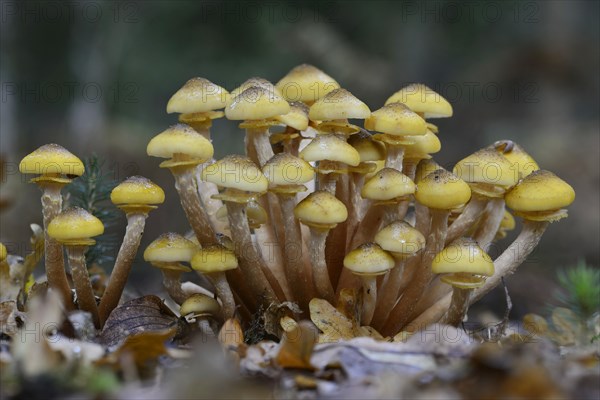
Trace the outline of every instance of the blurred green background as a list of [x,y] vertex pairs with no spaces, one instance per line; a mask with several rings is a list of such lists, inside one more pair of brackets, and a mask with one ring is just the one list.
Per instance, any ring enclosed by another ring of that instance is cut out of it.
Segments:
[[[167,190],[167,202],[150,216],[142,248],[162,232],[188,230],[169,172],[158,168],[159,161],[145,156],[147,140],[177,120],[164,111],[169,98],[189,77],[203,76],[231,90],[250,76],[262,76],[274,82],[299,63],[312,63],[327,72],[374,110],[380,107],[388,96],[409,82],[424,82],[453,103],[455,117],[438,121],[443,148],[436,158],[446,168],[472,152],[499,139],[512,139],[523,145],[540,164],[574,185],[578,196],[566,219],[550,227],[538,249],[510,283],[514,297],[540,293],[515,305],[523,310],[538,309],[547,298],[547,289],[553,285],[555,268],[571,265],[580,257],[599,265],[600,198],[599,72],[599,3],[595,1],[490,1],[486,2],[406,1],[296,1],[292,2],[146,1],[122,1],[21,2],[1,1],[1,85],[0,151],[6,162],[0,197],[12,205],[0,214],[0,238],[14,252],[23,254],[28,246],[29,222],[42,223],[38,189],[27,183],[16,171],[18,161],[26,154],[49,141],[59,143],[82,158],[93,153],[100,155],[119,181],[136,173],[150,178]],[[215,121],[213,134],[217,157],[242,150],[243,135],[236,123],[224,120]],[[149,266],[137,261],[132,286],[144,293],[157,286],[158,276]],[[514,232],[494,250],[495,255],[515,237]],[[121,236],[125,222],[124,216],[116,232]]]

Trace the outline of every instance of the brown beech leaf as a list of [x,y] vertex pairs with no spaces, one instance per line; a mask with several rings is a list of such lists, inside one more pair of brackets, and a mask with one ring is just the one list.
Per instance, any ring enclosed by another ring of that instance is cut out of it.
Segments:
[[124,342],[128,337],[145,332],[169,332],[174,328],[174,334],[180,329],[180,325],[185,323],[176,316],[163,302],[159,297],[153,295],[149,295],[134,299],[129,301],[116,308],[110,315],[105,324],[100,336],[100,342],[109,348],[109,350],[114,348]]
[[322,299],[314,298],[309,302],[310,316],[312,321],[323,333],[319,337],[319,343],[336,342],[343,339],[349,339],[354,337],[354,327],[352,322],[335,308],[330,303]]
[[300,321],[296,327],[291,330],[284,333],[280,348],[275,360],[278,365],[284,368],[314,369],[310,362],[314,347],[317,341],[318,333],[312,323],[308,321]]

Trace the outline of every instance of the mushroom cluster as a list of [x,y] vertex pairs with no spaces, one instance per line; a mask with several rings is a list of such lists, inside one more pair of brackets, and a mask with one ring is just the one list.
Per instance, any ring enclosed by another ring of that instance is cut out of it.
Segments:
[[[354,295],[360,305],[359,322],[387,335],[421,328],[438,320],[457,326],[464,318],[469,306],[499,284],[501,278],[514,272],[536,246],[548,224],[565,217],[576,193],[568,184],[549,171],[542,170],[520,146],[509,140],[499,141],[460,160],[450,172],[431,159],[441,148],[438,127],[429,120],[453,116],[452,107],[442,96],[423,84],[412,84],[398,90],[375,112],[321,70],[307,64],[295,67],[275,85],[262,78],[252,77],[230,92],[204,78],[191,78],[169,100],[166,112],[179,114],[177,123],[149,140],[147,155],[166,159],[159,166],[170,170],[192,233],[186,237],[172,233],[162,235],[144,251],[144,259],[162,270],[167,292],[186,314],[197,313],[198,296],[182,290],[181,273],[194,271],[203,276],[210,295],[218,301],[210,304],[211,315],[218,305],[219,321],[235,318],[244,320],[275,303],[295,302],[295,319],[308,319],[310,300],[320,297],[335,306],[341,296]],[[47,251],[62,255],[61,245],[67,246],[72,270],[80,276],[82,250],[100,230],[97,225],[82,238],[60,230],[70,230],[71,220],[83,214],[80,210],[68,210],[60,223],[60,189],[71,175],[82,175],[82,167],[71,159],[57,160],[68,151],[51,144],[22,159],[21,172],[42,175],[34,181],[43,188],[44,220],[49,236]],[[129,226],[107,289],[97,308],[89,298],[88,282],[76,280],[77,298],[74,304],[92,313],[100,327],[118,303],[149,212],[165,199],[161,189],[144,178],[134,176],[115,189],[112,199],[127,215]],[[245,132],[245,155],[234,154],[215,161],[210,129],[214,119],[224,117],[237,122]],[[66,305],[74,306],[61,258],[46,259],[49,285],[63,295]],[[523,230],[495,261],[486,253],[494,241],[516,226],[506,207],[523,220]]]

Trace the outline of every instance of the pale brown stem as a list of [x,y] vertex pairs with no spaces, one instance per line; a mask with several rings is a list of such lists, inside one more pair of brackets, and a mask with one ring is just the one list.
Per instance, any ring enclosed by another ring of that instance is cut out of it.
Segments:
[[351,173],[350,188],[350,206],[348,210],[347,229],[347,243],[350,244],[351,238],[354,231],[360,220],[364,217],[366,201],[361,197],[361,190],[364,184],[365,178],[364,174],[354,172]]
[[361,276],[363,284],[363,293],[362,306],[361,321],[361,325],[366,326],[371,325],[371,321],[373,317],[375,311],[377,295],[377,276]]
[[417,202],[414,203],[416,218],[415,228],[418,230],[426,237],[429,235],[431,224],[431,218],[429,208]]
[[450,325],[457,327],[463,320],[468,310],[469,306],[469,300],[472,293],[473,289],[464,289],[454,288],[452,293],[450,306],[445,316],[441,322]]
[[[247,149],[248,155],[254,163],[255,162],[261,168],[268,160],[274,156],[273,150],[269,140],[269,131],[267,126],[263,128],[254,128],[246,130],[247,143]],[[248,148],[252,146],[253,150]]]
[[97,305],[86,266],[85,253],[87,249],[87,246],[67,246],[67,252],[73,280],[77,296],[77,301],[79,308],[83,311],[89,312],[92,316],[93,321],[96,328],[100,328],[100,323]]
[[180,279],[182,271],[173,269],[161,268],[161,270],[163,277],[163,284],[167,292],[174,302],[180,305],[187,299],[186,293],[182,290]]
[[475,234],[474,238],[478,243],[480,247],[486,251],[488,251],[491,244],[498,230],[504,215],[505,207],[505,202],[503,198],[497,198],[489,200],[484,217]]
[[474,195],[466,206],[463,211],[449,227],[446,239],[446,245],[461,237],[478,221],[482,214],[488,201],[488,200],[478,195]]
[[124,289],[143,234],[147,215],[143,213],[131,213],[127,215],[128,222],[125,234],[112,271],[110,275],[110,279],[99,304],[98,311],[101,325],[103,325],[112,311],[118,304]]
[[235,313],[236,306],[233,294],[226,278],[225,273],[221,272],[219,273],[215,273],[207,274],[207,276],[213,285],[215,289],[216,293],[218,297],[221,301],[222,306],[221,308],[223,320],[226,320],[233,317]]
[[326,174],[318,173],[318,190],[324,190],[330,193],[335,196],[336,192],[337,180],[338,176],[334,173],[330,173]]
[[264,271],[268,269],[264,262],[260,257],[253,243],[245,211],[245,204],[241,204],[232,202],[225,202],[227,208],[230,227],[235,248],[236,255],[240,261],[240,267],[250,289],[260,302],[267,306],[278,300],[273,287],[270,286]]
[[62,245],[52,238],[47,235],[47,227],[51,220],[62,211],[62,200],[61,189],[62,185],[54,184],[45,184],[40,186],[43,192],[41,199],[42,204],[44,229],[45,235],[45,266],[48,284],[50,288],[57,291],[64,305],[67,310],[74,310],[75,306],[72,299],[71,289],[66,275],[63,254],[63,249]]
[[325,249],[326,239],[329,231],[313,228],[311,228],[311,237],[310,250],[311,262],[313,269],[313,282],[316,289],[316,293],[319,298],[324,299],[334,305],[334,292],[325,260]]
[[377,307],[371,325],[376,328],[382,326],[387,318],[389,310],[395,305],[404,274],[405,260],[396,260],[396,265],[389,273],[387,279],[383,284],[379,291],[377,298]]
[[211,182],[203,181],[201,178],[201,170],[207,165],[211,164],[215,160],[211,160],[208,162],[203,164],[196,168],[195,175],[195,182],[197,189],[198,196],[200,197],[200,201],[206,211],[210,222],[214,229],[215,233],[220,233],[230,236],[229,227],[226,220],[219,220],[216,216],[217,212],[223,205],[221,200],[213,198],[213,196],[219,193],[217,185]]
[[[333,287],[336,287],[339,281],[343,268],[343,262],[346,252],[347,225],[345,220],[333,228],[329,233],[326,240],[325,250],[326,252],[326,261],[330,277]],[[344,174],[338,176],[336,197],[344,202],[347,209],[349,206],[348,183],[349,185],[348,175]]]
[[201,202],[195,182],[195,168],[186,167],[184,168],[172,168],[171,170],[176,181],[175,186],[179,194],[181,205],[194,232],[199,242],[202,246],[207,245],[218,244],[214,229],[211,223],[207,213]]
[[385,164],[385,168],[393,168],[401,172],[402,172],[403,168],[404,147],[395,145],[387,144],[387,152]]
[[293,299],[299,303],[300,308],[304,311],[308,310],[308,304],[310,300],[310,295],[312,283],[305,271],[302,247],[302,240],[300,224],[296,219],[294,215],[295,200],[293,196],[285,195],[280,195],[279,198],[281,205],[286,242],[284,245],[284,262],[287,281],[291,290],[293,295]]
[[416,272],[410,284],[404,292],[399,302],[392,310],[383,330],[388,335],[393,335],[399,332],[402,327],[409,321],[424,293],[433,276],[431,269],[431,264],[436,254],[442,250],[445,240],[449,211],[432,209],[431,233],[429,234],[424,252],[421,258],[421,266]]

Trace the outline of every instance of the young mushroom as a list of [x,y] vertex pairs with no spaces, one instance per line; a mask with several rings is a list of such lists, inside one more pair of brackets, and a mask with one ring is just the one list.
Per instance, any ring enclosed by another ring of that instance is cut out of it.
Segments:
[[273,133],[270,138],[270,142],[274,145],[278,143],[282,143],[284,151],[285,152],[295,156],[298,156],[300,144],[303,138],[301,132],[307,130],[309,121],[308,118],[308,108],[304,103],[298,102],[292,102],[290,105],[290,111],[286,114],[275,116],[274,119],[285,126],[285,132]]
[[176,233],[169,232],[161,235],[151,243],[145,250],[143,256],[145,260],[155,267],[161,270],[163,277],[163,283],[168,294],[177,304],[182,304],[188,296],[182,291],[180,279],[182,273],[191,271],[191,269],[182,263],[184,262],[189,263],[195,253],[198,249],[197,245]]
[[430,88],[423,84],[417,83],[413,83],[403,88],[396,92],[386,100],[385,105],[393,103],[402,103],[419,115],[424,119],[437,118],[444,118],[453,116],[453,110],[451,105],[447,100]]
[[47,144],[39,148],[22,159],[19,165],[19,171],[24,174],[35,174],[39,176],[29,181],[37,184],[43,192],[41,200],[43,209],[43,222],[45,234],[45,266],[48,283],[50,287],[58,292],[62,299],[64,306],[71,311],[74,307],[71,291],[65,271],[62,246],[47,235],[47,228],[52,219],[62,211],[62,200],[61,189],[71,181],[73,176],[81,176],[84,172],[84,166],[80,159],[58,144]]
[[111,195],[111,201],[126,213],[127,221],[126,231],[107,285],[98,308],[100,323],[104,323],[112,311],[118,304],[125,286],[144,231],[145,221],[150,211],[157,208],[157,204],[163,204],[165,197],[163,190],[157,185],[148,179],[140,176],[134,176],[127,179],[112,190]]
[[216,243],[215,232],[205,208],[198,194],[195,178],[195,168],[213,157],[214,149],[210,141],[190,127],[183,124],[176,124],[151,139],[147,146],[147,154],[151,156],[169,159],[160,164],[160,168],[169,168],[175,179],[175,186],[178,192],[182,206],[189,222],[199,241],[203,245]]
[[324,299],[331,303],[334,301],[334,291],[325,259],[325,244],[329,230],[333,229],[336,225],[344,222],[347,218],[347,210],[344,204],[329,192],[323,190],[319,190],[312,193],[296,205],[294,209],[294,214],[299,221],[310,227],[311,234],[310,253],[311,262],[313,269],[313,280],[317,294],[320,298]]
[[217,300],[204,294],[196,293],[188,297],[181,305],[179,310],[181,317],[195,321],[203,334],[214,336],[217,331],[216,327],[213,328],[213,324],[211,324],[215,319],[220,320],[221,308]]
[[309,106],[328,93],[340,87],[338,83],[333,78],[314,66],[307,64],[302,64],[295,67],[286,74],[275,86],[280,91],[284,98],[290,102],[300,101]]
[[518,144],[510,140],[500,140],[488,147],[495,150],[496,150],[512,163],[512,170],[517,172],[518,180],[521,180],[533,172],[540,169],[536,161]]
[[346,90],[341,88],[337,88],[323,96],[310,106],[309,113],[309,119],[315,123],[318,133],[323,134],[333,133],[348,136],[359,132],[360,128],[354,125],[349,124],[348,119],[364,119],[370,116],[371,112],[368,106]]
[[104,227],[101,221],[87,211],[81,208],[73,207],[57,215],[49,224],[47,230],[48,236],[65,246],[67,252],[73,280],[77,296],[77,302],[80,309],[90,313],[96,328],[101,328],[96,301],[90,281],[86,265],[85,253],[89,246],[95,244],[93,237],[103,234]]
[[238,261],[233,251],[221,245],[213,245],[203,247],[196,252],[192,258],[191,263],[191,267],[196,271],[201,273],[209,279],[215,288],[216,293],[222,304],[222,314],[224,320],[234,317],[235,305],[234,297],[225,275],[225,272],[233,269],[238,268]]
[[494,264],[489,256],[473,239],[466,238],[462,238],[455,241],[441,251],[435,258],[432,263],[432,272],[435,274],[442,274],[441,281],[453,287],[453,291],[451,303],[443,322],[453,326],[458,326],[463,320],[468,310],[470,297],[474,289],[481,286],[485,282],[485,278],[494,275]]
[[362,312],[360,322],[363,325],[370,325],[375,311],[377,296],[377,277],[386,273],[394,267],[395,263],[392,256],[378,245],[374,243],[365,243],[348,253],[345,257],[343,262],[345,267],[360,277],[363,283],[363,301]]

